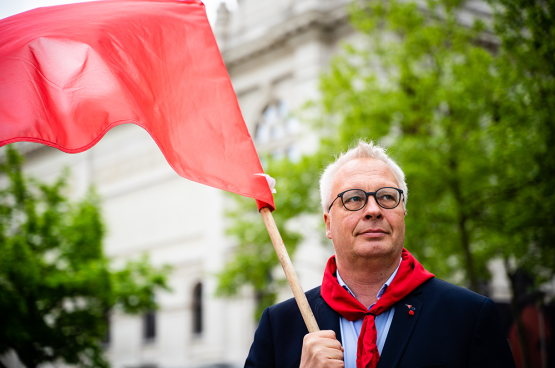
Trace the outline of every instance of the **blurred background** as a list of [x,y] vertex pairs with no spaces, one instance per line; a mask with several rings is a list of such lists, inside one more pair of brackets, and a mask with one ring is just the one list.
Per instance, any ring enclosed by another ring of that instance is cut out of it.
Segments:
[[[395,1],[293,0],[205,1],[208,15],[248,127],[266,172],[277,179],[275,218],[305,291],[320,285],[324,266],[334,249],[325,237],[318,191],[319,173],[334,157],[361,139],[380,142],[405,171],[409,191],[405,246],[428,269],[438,277],[492,298],[496,303],[518,367],[555,367],[552,333],[555,322],[555,219],[552,209],[555,205],[555,44],[554,1],[478,0]],[[0,342],[0,366],[111,366],[115,368],[158,368],[243,367],[262,309],[292,296],[254,201],[191,182],[175,174],[148,133],[132,124],[114,127],[94,148],[74,156],[32,142],[12,144],[19,153],[1,148],[0,199],[0,317],[4,326]],[[43,0],[12,2],[1,0],[0,18],[33,8],[63,3]]]

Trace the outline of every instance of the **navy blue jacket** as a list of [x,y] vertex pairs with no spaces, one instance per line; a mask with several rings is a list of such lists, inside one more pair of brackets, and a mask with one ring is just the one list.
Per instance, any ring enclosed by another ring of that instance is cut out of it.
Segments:
[[[402,368],[476,367],[501,368],[514,368],[515,364],[494,303],[488,298],[438,279],[432,278],[420,286],[396,304],[394,316],[377,368],[395,367]],[[244,367],[271,368],[299,368],[303,339],[308,332],[294,298],[265,309],[262,316]],[[333,330],[341,342],[339,315],[327,305],[321,296],[320,286],[307,292],[306,296],[321,330]],[[413,317],[409,315],[407,304],[415,308]]]

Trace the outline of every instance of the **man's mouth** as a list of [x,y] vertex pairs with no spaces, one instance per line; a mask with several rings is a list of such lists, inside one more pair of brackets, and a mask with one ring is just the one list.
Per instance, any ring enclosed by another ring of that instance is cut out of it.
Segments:
[[387,234],[388,234],[388,232],[382,229],[369,229],[357,234],[367,237],[382,237]]

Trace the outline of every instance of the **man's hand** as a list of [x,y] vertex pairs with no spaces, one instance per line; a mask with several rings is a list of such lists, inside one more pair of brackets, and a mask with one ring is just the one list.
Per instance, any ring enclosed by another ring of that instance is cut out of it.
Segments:
[[344,368],[343,355],[344,350],[340,342],[336,339],[335,332],[330,330],[325,330],[306,334],[303,340],[303,344],[300,368],[316,368],[325,367]]

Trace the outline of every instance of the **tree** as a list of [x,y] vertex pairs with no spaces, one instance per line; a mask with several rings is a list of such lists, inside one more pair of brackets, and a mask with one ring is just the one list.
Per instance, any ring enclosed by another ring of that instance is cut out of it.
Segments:
[[101,344],[106,335],[108,314],[118,308],[127,313],[142,313],[157,306],[151,297],[156,290],[167,289],[166,280],[167,268],[156,269],[151,267],[146,258],[128,263],[124,269],[112,270],[109,259],[103,254],[102,241],[105,231],[99,208],[99,198],[91,191],[81,202],[71,203],[63,194],[66,187],[67,172],[51,185],[24,176],[22,172],[22,157],[9,145],[4,152],[3,162],[0,167],[4,186],[0,190],[0,314],[2,321],[0,332],[0,356],[13,348],[27,368],[33,368],[42,363],[60,361],[85,367],[108,367],[108,362],[104,359]]
[[500,61],[510,67],[503,69],[504,93],[499,93],[497,110],[498,120],[503,120],[503,134],[497,135],[499,151],[496,158],[501,169],[496,173],[502,181],[501,191],[508,200],[499,202],[495,215],[503,218],[504,232],[527,246],[513,248],[508,244],[502,255],[513,264],[508,270],[523,269],[537,279],[537,285],[552,278],[555,267],[555,217],[551,210],[555,203],[555,197],[551,189],[555,183],[555,125],[552,120],[555,109],[555,41],[552,36],[555,32],[555,1],[537,1],[501,0],[493,4],[497,9],[495,26],[502,42]]
[[[520,315],[523,305],[529,298],[536,299],[541,314],[545,294],[540,290],[542,284],[553,279],[555,272],[555,218],[552,209],[555,204],[555,196],[552,189],[555,184],[555,126],[552,122],[555,109],[555,1],[498,0],[490,2],[495,10],[495,29],[501,40],[497,69],[501,72],[494,115],[500,133],[496,135],[498,149],[495,158],[497,170],[495,174],[499,181],[498,196],[501,200],[495,200],[489,219],[492,228],[497,229],[499,252],[505,260],[505,266],[512,290],[512,306],[517,328],[524,368],[531,366],[529,344]],[[531,288],[520,284],[523,275],[531,280]]]

